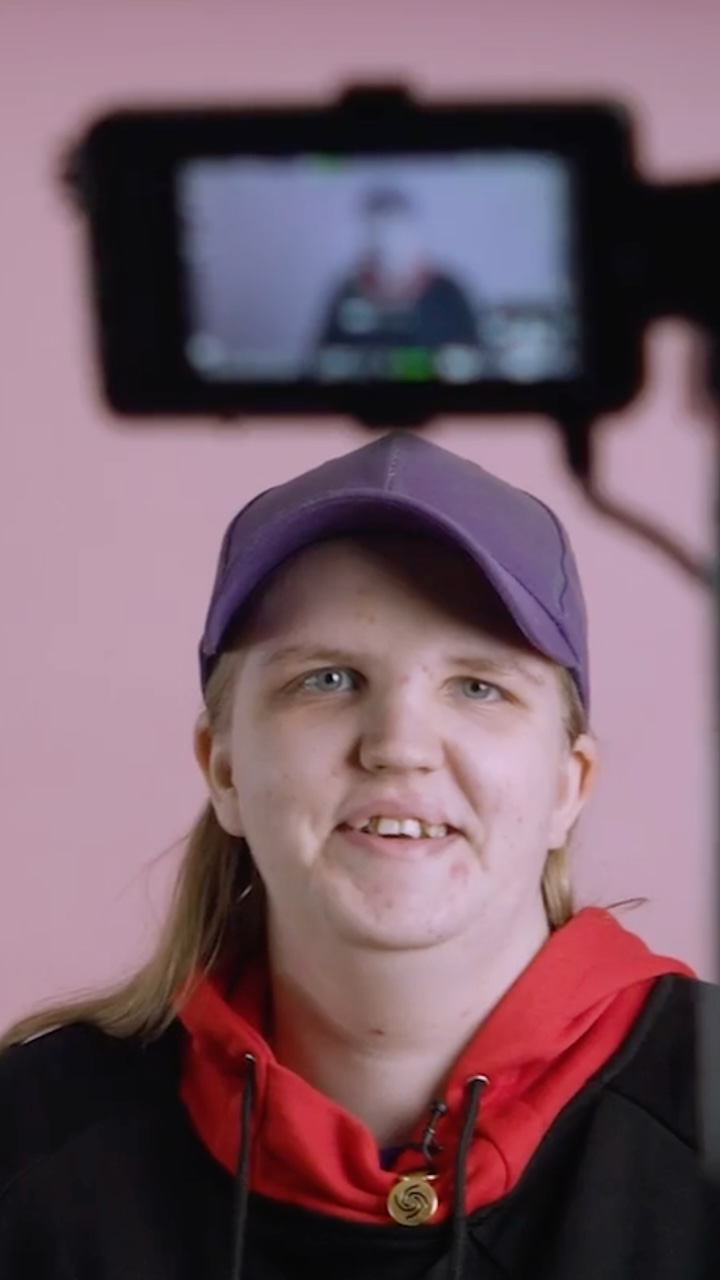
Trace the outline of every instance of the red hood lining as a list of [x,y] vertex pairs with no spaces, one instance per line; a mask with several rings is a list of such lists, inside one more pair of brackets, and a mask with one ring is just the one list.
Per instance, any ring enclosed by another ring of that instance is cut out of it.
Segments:
[[[467,1165],[467,1210],[492,1202],[515,1185],[546,1131],[564,1106],[620,1047],[640,1012],[654,981],[664,973],[697,976],[679,960],[657,955],[603,909],[584,908],[550,938],[488,1016],[452,1068],[442,1096],[448,1110],[437,1122],[436,1136],[443,1149],[435,1161],[440,1206],[433,1221],[442,1221],[451,1205],[453,1159],[463,1113],[465,1081],[478,1073],[487,1076]],[[245,1054],[252,1053],[256,1064],[249,1181],[254,1192],[330,1215],[364,1222],[389,1223],[386,1199],[399,1174],[420,1167],[418,1154],[409,1150],[399,1157],[392,1170],[382,1170],[374,1137],[360,1121],[278,1062],[262,1033],[270,984],[265,955],[249,962],[231,1002],[225,1001],[213,976],[201,981],[178,1013],[187,1033],[180,1092],[193,1126],[211,1153],[232,1175],[235,1171],[239,1147],[240,1099]],[[419,1142],[427,1119],[423,1116],[412,1139]]]

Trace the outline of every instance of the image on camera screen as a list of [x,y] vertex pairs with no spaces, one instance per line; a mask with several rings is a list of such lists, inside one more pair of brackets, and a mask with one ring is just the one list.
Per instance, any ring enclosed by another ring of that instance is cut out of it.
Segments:
[[572,178],[566,161],[550,153],[510,151],[378,158],[326,156],[195,158],[180,166],[175,183],[186,322],[184,357],[197,376],[212,382],[421,382],[470,383],[491,379],[520,383],[569,380],[579,375],[581,308],[574,267]]

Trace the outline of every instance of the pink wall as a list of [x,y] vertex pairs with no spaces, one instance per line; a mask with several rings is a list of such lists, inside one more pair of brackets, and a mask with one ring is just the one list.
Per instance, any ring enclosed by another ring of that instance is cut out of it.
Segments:
[[[257,489],[365,440],[353,425],[124,428],[111,421],[95,393],[83,290],[80,228],[52,183],[60,146],[93,112],[115,101],[203,99],[236,95],[322,94],[350,76],[406,76],[436,95],[449,90],[492,95],[569,92],[623,95],[639,111],[648,171],[668,177],[720,165],[718,49],[720,16],[699,0],[605,0],[601,3],[459,0],[252,0],[5,0],[0,13],[1,261],[0,614],[0,1025],[39,1000],[116,976],[131,966],[149,944],[177,856],[151,861],[184,833],[203,795],[190,752],[190,727],[199,704],[194,650],[225,520]],[[604,757],[600,785],[578,849],[578,883],[597,902],[642,893],[651,903],[623,918],[653,945],[710,972],[710,612],[700,592],[657,559],[589,513],[561,470],[553,432],[540,422],[438,425],[431,436],[535,491],[559,510],[574,537],[587,586],[593,629],[595,721]],[[687,389],[690,338],[676,326],[664,326],[650,343],[653,383],[634,411],[606,427],[603,468],[608,486],[666,520],[699,548],[710,543],[710,432]]]

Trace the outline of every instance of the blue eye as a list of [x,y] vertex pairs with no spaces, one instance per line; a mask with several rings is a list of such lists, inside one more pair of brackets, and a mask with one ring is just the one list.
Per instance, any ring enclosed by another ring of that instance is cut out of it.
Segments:
[[474,685],[478,687],[480,691],[480,696],[471,700],[484,701],[492,701],[501,696],[501,692],[499,688],[492,684],[475,677],[466,677],[463,682],[467,685]]
[[328,692],[338,690],[338,683],[330,683],[327,679],[327,677],[350,674],[345,669],[339,668],[325,668],[313,673],[305,678],[302,683],[302,687],[309,687],[310,682],[320,681],[320,684],[315,684],[315,688]]

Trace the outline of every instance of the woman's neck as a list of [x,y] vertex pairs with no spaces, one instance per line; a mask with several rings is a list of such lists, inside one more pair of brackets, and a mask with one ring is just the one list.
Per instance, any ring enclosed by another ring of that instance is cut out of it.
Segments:
[[455,1061],[490,1012],[548,938],[544,919],[534,933],[489,957],[466,945],[397,953],[351,950],[328,958],[270,941],[270,955],[273,1010],[271,1040],[277,1059],[364,1123],[380,1146],[406,1141],[439,1093]]

